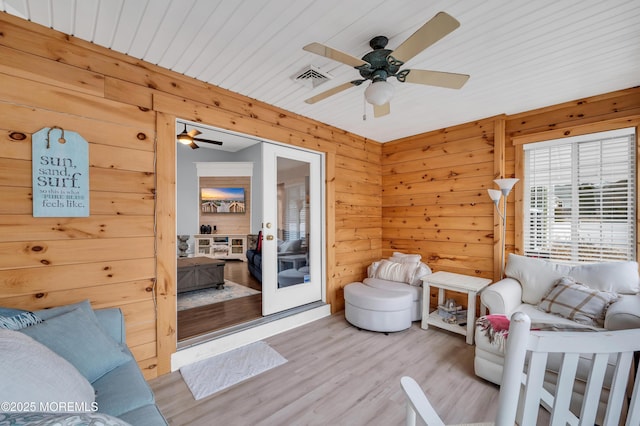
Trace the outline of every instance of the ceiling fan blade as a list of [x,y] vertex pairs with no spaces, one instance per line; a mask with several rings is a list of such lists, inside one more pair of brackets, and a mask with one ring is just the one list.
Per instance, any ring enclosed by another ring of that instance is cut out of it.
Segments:
[[326,98],[343,91],[348,89],[354,86],[354,83],[350,82],[347,82],[319,94],[305,100],[305,102],[309,104],[313,104]]
[[325,57],[329,58],[350,66],[356,67],[368,64],[367,62],[363,60],[343,52],[339,51],[327,46],[315,42],[307,45],[303,47],[303,50]]
[[427,22],[399,46],[391,53],[392,57],[405,63],[409,60],[453,31],[461,25],[456,19],[444,12],[440,12]]
[[374,105],[374,117],[378,118],[386,115],[390,114],[390,103],[388,102],[382,105]]
[[202,133],[198,130],[194,128],[188,131],[187,134],[192,138]]
[[192,141],[189,145],[192,149],[197,149],[200,147],[196,144],[194,144],[196,143]]
[[224,142],[211,140],[198,138],[193,138],[194,141],[196,141],[213,144],[218,145],[223,145],[223,143]]
[[428,85],[456,89],[460,89],[467,81],[470,77],[470,75],[453,73],[424,70],[409,70],[409,71],[404,80],[405,82]]

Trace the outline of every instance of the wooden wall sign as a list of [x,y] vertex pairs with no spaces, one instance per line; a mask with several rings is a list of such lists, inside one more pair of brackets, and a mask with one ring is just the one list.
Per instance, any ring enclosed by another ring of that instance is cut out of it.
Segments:
[[88,142],[75,132],[67,131],[55,126],[51,128],[43,128],[32,135],[32,171],[33,193],[33,217],[89,217],[89,199]]

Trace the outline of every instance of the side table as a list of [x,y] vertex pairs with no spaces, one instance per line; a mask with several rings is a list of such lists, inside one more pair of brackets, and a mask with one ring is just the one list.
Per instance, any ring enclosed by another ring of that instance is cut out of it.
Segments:
[[[476,298],[479,293],[491,283],[491,279],[476,277],[441,271],[422,277],[423,285],[423,304],[421,328],[428,329],[429,324],[441,328],[466,336],[466,343],[472,345],[474,342],[474,328],[476,309]],[[438,287],[438,305],[442,305],[444,301],[445,290],[449,290],[468,294],[467,320],[466,327],[445,322],[438,314],[438,310],[429,313],[430,287]],[[485,309],[481,306],[481,314],[484,314]]]
[[286,255],[278,256],[279,268],[278,270],[281,271],[287,269],[285,266],[288,266],[289,263],[293,269],[298,269],[306,264],[307,259],[306,254],[298,254],[296,255]]

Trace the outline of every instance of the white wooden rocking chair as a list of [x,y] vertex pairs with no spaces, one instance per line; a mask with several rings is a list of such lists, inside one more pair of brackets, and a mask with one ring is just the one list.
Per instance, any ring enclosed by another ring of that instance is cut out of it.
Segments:
[[[530,331],[530,318],[524,313],[516,312],[511,319],[497,413],[495,424],[499,426],[536,426],[541,404],[550,412],[550,425],[595,425],[597,415],[603,419],[597,423],[606,426],[617,425],[626,418],[626,426],[640,426],[640,401],[639,390],[640,374],[636,375],[634,382],[629,383],[629,379],[633,380],[634,362],[634,351],[640,351],[640,329],[596,332],[578,332]],[[445,426],[416,381],[409,377],[402,377],[401,384],[408,399],[406,425],[415,426],[417,417],[430,426]],[[569,406],[580,354],[593,354],[579,417],[571,412]],[[562,360],[554,396],[542,387],[548,354],[562,353]],[[597,413],[608,361],[612,355],[616,360],[605,413]],[[629,385],[635,385],[627,402]]]

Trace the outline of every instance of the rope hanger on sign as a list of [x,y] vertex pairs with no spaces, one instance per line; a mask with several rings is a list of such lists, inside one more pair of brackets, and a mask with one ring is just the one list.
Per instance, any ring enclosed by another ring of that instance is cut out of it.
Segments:
[[64,129],[55,125],[48,130],[46,139],[47,143],[46,149],[50,149],[50,135],[52,130],[57,129],[61,131],[61,137],[57,139],[59,143],[62,144],[66,143],[66,139],[64,137]]

